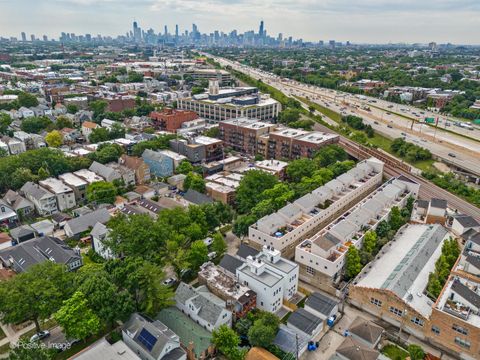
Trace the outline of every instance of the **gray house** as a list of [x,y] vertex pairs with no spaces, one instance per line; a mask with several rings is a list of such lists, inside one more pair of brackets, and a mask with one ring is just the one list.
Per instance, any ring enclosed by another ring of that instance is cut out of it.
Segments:
[[94,161],[89,168],[89,170],[93,172],[102,177],[105,181],[112,182],[112,181],[117,179],[121,179],[122,177],[120,173],[114,169],[110,167]]
[[180,340],[178,336],[159,320],[151,321],[145,318],[138,313],[134,313],[124,325],[122,329],[122,337],[125,344],[143,360],[186,360],[187,356],[186,352],[180,346]]
[[64,227],[65,232],[68,237],[78,237],[84,232],[92,229],[97,223],[106,224],[109,220],[111,216],[109,212],[104,208],[102,208],[97,210],[78,217],[72,219],[67,222]]
[[4,266],[10,268],[18,273],[24,272],[34,265],[47,261],[51,261],[58,264],[65,264],[70,271],[75,270],[83,265],[82,258],[79,251],[72,249],[62,241],[54,237],[44,236],[27,241],[7,249],[0,252],[0,260]]

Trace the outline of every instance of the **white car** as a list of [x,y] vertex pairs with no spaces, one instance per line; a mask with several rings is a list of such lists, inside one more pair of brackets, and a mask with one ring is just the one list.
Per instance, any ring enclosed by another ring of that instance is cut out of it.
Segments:
[[34,342],[39,341],[46,338],[50,336],[50,332],[47,330],[43,330],[33,335],[30,339],[31,342]]

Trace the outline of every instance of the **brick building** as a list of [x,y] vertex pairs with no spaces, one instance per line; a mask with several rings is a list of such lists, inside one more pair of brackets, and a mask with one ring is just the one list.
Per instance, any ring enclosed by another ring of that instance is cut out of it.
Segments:
[[171,132],[175,132],[177,129],[181,128],[183,123],[198,119],[198,115],[193,111],[172,109],[168,108],[158,112],[151,112],[150,116],[154,122],[155,127],[159,129],[164,130]]
[[225,141],[225,144],[235,150],[251,155],[256,155],[258,151],[258,143],[260,136],[266,135],[277,127],[275,124],[259,121],[255,119],[238,118],[234,119],[226,120],[219,122],[220,138]]

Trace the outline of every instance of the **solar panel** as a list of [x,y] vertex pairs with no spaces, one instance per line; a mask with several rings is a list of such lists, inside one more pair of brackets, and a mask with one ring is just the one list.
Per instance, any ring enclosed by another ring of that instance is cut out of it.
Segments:
[[153,348],[157,341],[157,340],[158,339],[145,329],[142,329],[138,337],[138,340],[151,352]]

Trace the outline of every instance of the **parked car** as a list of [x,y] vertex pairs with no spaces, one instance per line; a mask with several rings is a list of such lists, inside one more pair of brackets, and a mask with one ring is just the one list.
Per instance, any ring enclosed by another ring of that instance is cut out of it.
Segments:
[[206,244],[205,245],[209,246],[213,243],[213,239],[212,237],[208,237],[206,238],[202,241]]
[[448,153],[448,156],[455,158],[456,158],[456,155],[453,153]]
[[39,341],[46,338],[50,336],[50,332],[47,330],[43,330],[31,336],[30,341],[33,342]]
[[163,285],[170,286],[174,285],[175,284],[177,280],[175,278],[171,277],[169,278],[168,278],[163,281]]

